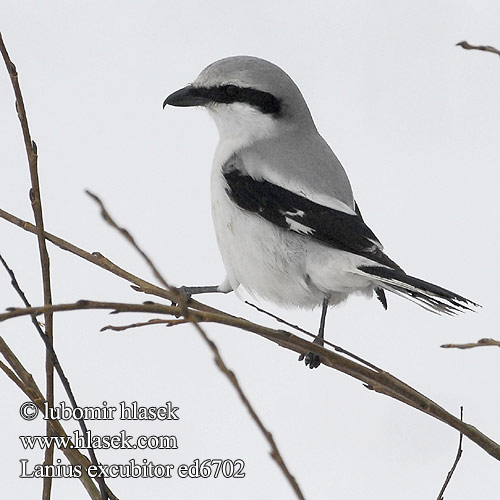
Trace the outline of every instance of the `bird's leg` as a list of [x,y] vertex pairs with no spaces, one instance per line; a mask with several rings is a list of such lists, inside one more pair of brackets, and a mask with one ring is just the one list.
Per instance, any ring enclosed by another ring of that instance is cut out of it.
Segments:
[[[317,335],[314,340],[313,343],[323,346],[324,344],[324,333],[326,321],[326,315],[330,297],[326,295],[323,300],[321,317],[319,330]],[[321,364],[318,355],[310,352],[306,355],[301,354],[299,357],[299,361],[305,360],[305,364],[311,369],[316,368]]]
[[188,296],[191,296],[196,294],[211,293],[228,293],[228,291],[219,290],[219,285],[212,286],[194,286],[192,287],[182,286],[178,288]]
[[179,290],[185,294],[186,298],[188,298],[195,294],[212,293],[228,293],[234,290],[227,278],[219,285],[207,286],[195,286],[191,287],[183,286],[179,287]]
[[[207,293],[222,293],[226,294],[234,290],[231,286],[225,286],[226,282],[220,285],[206,286],[198,286],[190,287],[182,286],[177,289],[184,295],[186,303],[190,299],[192,295]],[[177,304],[175,301],[172,301],[172,305]]]

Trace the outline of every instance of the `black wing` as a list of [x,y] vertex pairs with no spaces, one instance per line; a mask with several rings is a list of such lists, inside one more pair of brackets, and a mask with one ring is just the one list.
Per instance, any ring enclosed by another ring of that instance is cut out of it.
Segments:
[[379,241],[374,234],[364,222],[360,214],[348,214],[319,204],[265,180],[257,180],[241,170],[237,168],[237,161],[229,162],[224,166],[223,174],[227,184],[227,193],[234,203],[243,209],[257,214],[272,223],[282,228],[306,235],[330,247],[350,252],[370,259],[378,263],[398,269],[400,268],[382,252]]

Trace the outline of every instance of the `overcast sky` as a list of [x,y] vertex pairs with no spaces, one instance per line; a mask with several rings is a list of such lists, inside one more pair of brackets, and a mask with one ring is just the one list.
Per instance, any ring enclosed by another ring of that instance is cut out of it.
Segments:
[[[83,191],[89,189],[101,196],[118,222],[128,228],[173,285],[215,284],[225,277],[210,218],[209,171],[217,139],[216,128],[203,110],[162,108],[163,98],[194,79],[206,65],[223,57],[242,54],[260,56],[282,66],[301,88],[317,125],[346,168],[365,219],[392,257],[409,273],[458,292],[483,305],[481,311],[453,318],[436,316],[396,296],[389,296],[389,309],[385,312],[377,301],[356,297],[329,313],[326,338],[382,367],[457,415],[462,404],[466,421],[500,442],[499,350],[490,346],[467,351],[441,349],[440,344],[471,342],[483,337],[499,338],[498,201],[500,137],[499,56],[456,48],[457,41],[500,46],[500,4],[496,1],[384,1],[262,2],[182,1],[44,2],[3,0],[0,5],[0,30],[19,72],[33,138],[38,144],[40,177],[46,229],[90,251],[99,251],[128,271],[154,280],[139,256],[100,217],[96,206]],[[211,354],[193,327],[150,327],[122,333],[99,333],[101,326],[150,319],[140,315],[110,316],[101,311],[58,314],[55,319],[55,345],[81,407],[137,401],[144,406],[161,406],[170,400],[178,409],[179,421],[159,422],[90,421],[89,426],[95,435],[171,435],[177,438],[178,450],[96,450],[100,461],[108,464],[147,459],[160,464],[190,464],[197,458],[245,460],[245,479],[109,479],[109,486],[121,498],[291,499],[294,494],[269,455],[269,448],[231,386],[214,365]],[[459,434],[444,424],[386,397],[371,392],[347,376],[323,366],[312,372],[297,362],[296,355],[252,334],[210,324],[206,328],[272,434],[307,499],[435,499],[455,456]],[[0,376],[2,444],[0,473],[4,498],[40,498],[41,480],[20,478],[20,459],[29,459],[28,468],[43,461],[43,452],[23,450],[18,436],[44,434],[44,420],[22,421],[18,408],[27,399],[6,376]],[[0,68],[0,207],[31,221],[28,168],[7,72]],[[121,301],[144,301],[125,282],[50,245],[54,302],[71,302],[82,298]],[[465,438],[463,456],[445,497],[454,500],[499,498],[499,463]],[[43,303],[36,238],[0,219],[0,249],[33,305]],[[1,323],[0,333],[44,388],[44,350],[27,318]],[[210,305],[273,327],[279,327],[232,295],[205,298]],[[320,311],[283,310],[261,301],[259,305],[313,331],[318,327]],[[79,480],[63,479],[55,481],[53,499],[88,499]],[[0,307],[20,305],[5,273],[0,272]],[[75,422],[64,423],[69,432],[76,428]],[[58,384],[57,401],[65,397]]]

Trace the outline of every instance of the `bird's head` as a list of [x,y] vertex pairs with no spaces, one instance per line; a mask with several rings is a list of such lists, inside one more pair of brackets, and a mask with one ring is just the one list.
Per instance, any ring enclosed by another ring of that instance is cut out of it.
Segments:
[[182,107],[193,106],[204,106],[216,122],[221,139],[248,136],[248,141],[268,137],[277,133],[282,133],[284,129],[314,126],[306,103],[299,89],[290,77],[279,67],[263,59],[247,56],[235,56],[216,61],[203,70],[193,83],[171,94],[165,99],[163,106],[169,105]]

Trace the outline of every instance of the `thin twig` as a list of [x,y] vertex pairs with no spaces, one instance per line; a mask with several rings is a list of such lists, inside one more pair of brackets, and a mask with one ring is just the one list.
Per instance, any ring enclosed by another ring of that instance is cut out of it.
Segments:
[[[246,304],[254,308],[258,311],[271,317],[278,322],[286,325],[314,339],[316,335],[306,330],[299,326],[289,322],[286,320],[276,315],[265,310],[250,302],[245,300]],[[323,340],[323,344],[332,347],[336,351],[346,355],[371,368],[378,371],[382,370],[372,363],[339,346],[332,343],[326,340]]]
[[[460,432],[457,454],[451,469],[448,473],[444,483],[438,495],[437,500],[444,500],[443,498],[444,492],[448,485],[456,468],[461,457],[463,452],[462,447],[463,434]],[[460,406],[460,420],[463,421],[463,406]]]
[[[148,302],[142,304],[130,303],[112,302],[94,301],[83,299],[74,303],[62,304],[56,304],[48,306],[44,306],[24,308],[9,308],[7,313],[0,313],[0,322],[13,318],[25,316],[38,316],[43,314],[48,311],[53,312],[57,312],[81,310],[109,310],[113,313],[134,312],[175,315],[179,315],[181,310],[178,306],[173,306]],[[191,312],[200,314],[197,310]]]
[[448,348],[467,349],[484,346],[495,346],[500,347],[500,341],[494,339],[488,338],[483,338],[474,343],[458,344],[444,344],[440,346],[443,348]]
[[193,325],[200,334],[214,354],[214,360],[219,369],[224,373],[237,392],[244,405],[270,445],[271,449],[270,455],[276,462],[291,485],[295,493],[298,498],[304,500],[303,494],[295,478],[290,472],[285,463],[282,457],[271,433],[264,425],[262,421],[257,414],[242,389],[236,376],[233,371],[229,369],[223,360],[215,343],[210,339],[200,325],[194,320]]
[[497,49],[491,46],[477,45],[479,46],[472,45],[467,42],[468,41],[463,41],[458,43],[457,42],[456,46],[459,46],[467,50],[476,50],[488,52],[496,54],[500,56],[500,51]]
[[[42,206],[37,163],[38,157],[36,143],[32,140],[16,67],[10,58],[0,33],[0,50],[10,77],[15,96],[17,114],[21,125],[29,167],[31,181],[30,198],[36,226],[42,276],[44,303],[49,306],[52,302],[50,271],[50,262],[44,235],[44,227]],[[49,405],[54,406],[54,368],[50,354],[46,351],[46,397]],[[45,318],[45,333],[52,344],[53,341],[53,318],[51,313],[46,313]],[[49,475],[43,479],[43,500],[49,500],[51,495],[52,479]],[[53,464],[54,448],[51,444],[45,451],[44,466]],[[50,428],[47,426],[47,435],[50,436]]]
[[166,281],[153,262],[145,252],[139,246],[134,238],[128,230],[118,225],[111,216],[104,205],[101,199],[95,194],[86,189],[86,193],[99,205],[103,219],[114,228],[119,231],[144,259],[152,271],[155,276],[165,288],[170,289],[172,288]]
[[[376,392],[387,395],[437,419],[462,433],[493,457],[500,461],[500,445],[482,433],[473,426],[462,421],[424,395],[387,372],[375,370],[360,364],[325,348],[283,330],[275,330],[220,311],[216,312],[188,309],[187,313],[191,321],[216,323],[233,327],[242,330],[254,333],[284,348],[300,354],[311,352],[319,356],[324,367],[332,368],[359,380]],[[143,312],[147,313],[177,315],[181,314],[181,308],[177,306],[170,306],[152,303],[140,304],[132,304],[90,301],[84,300],[77,303],[19,309],[15,309],[0,315],[0,322],[14,317],[43,314],[48,307],[52,312],[91,309],[105,309],[122,312]]]
[[[312,333],[295,324],[292,323],[254,304],[249,301],[245,300],[244,302],[251,307],[264,314],[274,319],[279,323],[283,324],[313,338],[317,336]],[[335,347],[334,344],[330,346]]]
[[144,322],[138,322],[130,324],[124,325],[106,325],[100,329],[101,332],[108,331],[123,331],[131,329],[160,324],[164,324],[168,327],[188,323],[189,321],[183,318],[181,319],[162,319],[157,318]]
[[[78,405],[70,385],[70,383],[65,374],[56,353],[51,339],[46,332],[43,331],[35,315],[31,315],[32,322],[45,345],[48,357],[50,355],[51,363],[55,368],[71,404],[74,409],[78,408]],[[8,273],[11,279],[11,284],[27,308],[32,307],[19,284],[12,269],[8,265],[0,253],[0,261]],[[100,488],[102,500],[108,500],[107,487],[103,478],[101,477],[97,479]],[[92,463],[97,467],[98,463],[92,444],[87,441],[87,446]],[[84,418],[77,418],[80,427],[84,436],[88,436],[88,431]],[[44,496],[48,495],[50,499],[51,484],[46,486],[44,482]],[[45,318],[53,315],[53,311],[44,311]],[[47,430],[47,436],[52,436],[52,428]],[[54,407],[50,403],[47,396],[46,400],[49,406]],[[51,444],[52,454],[52,458],[54,448]]]

